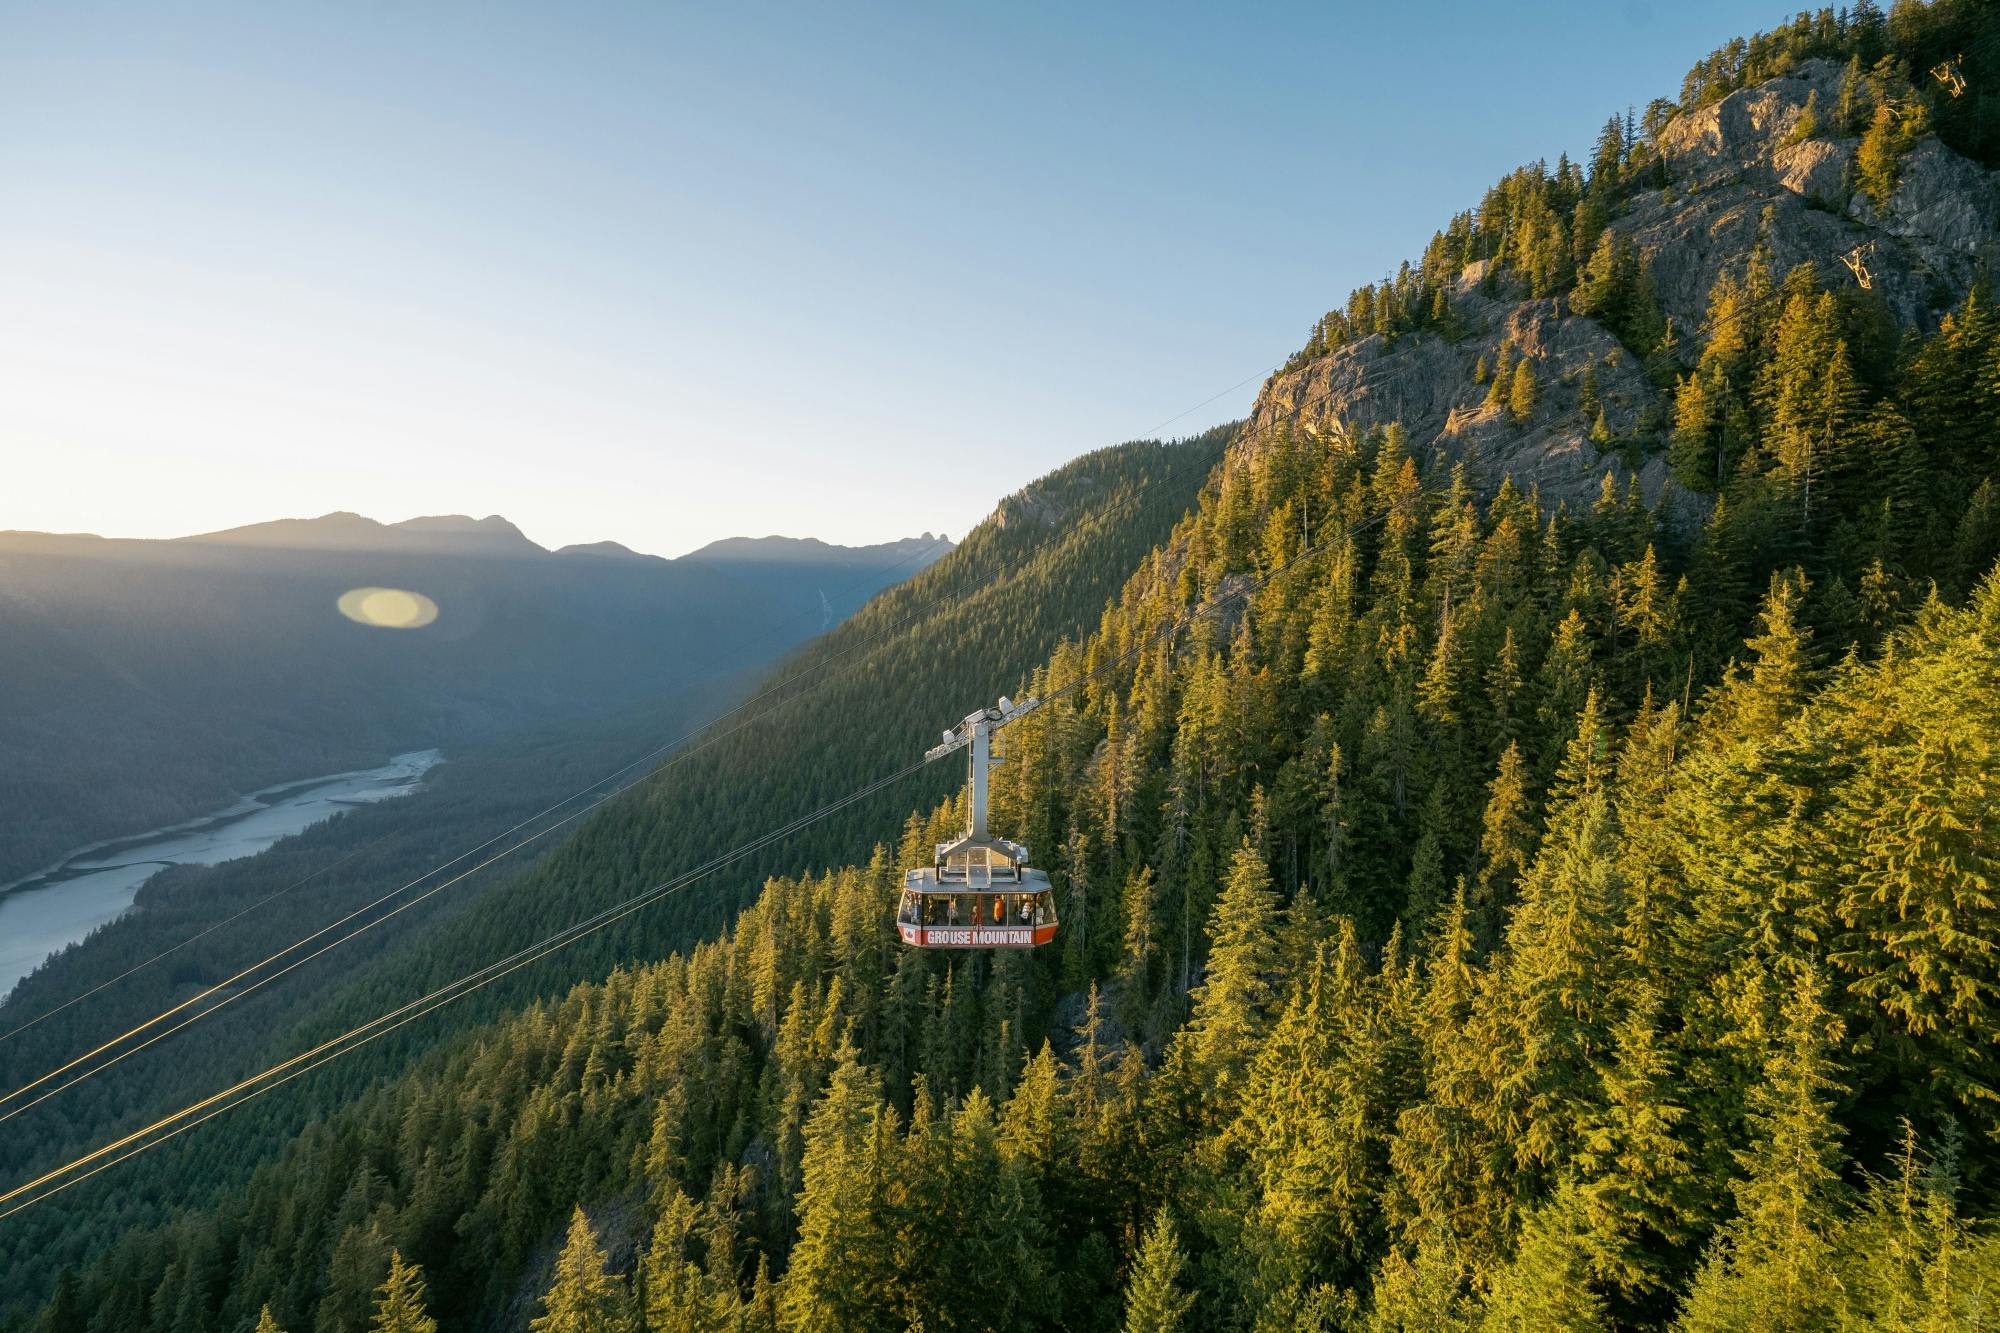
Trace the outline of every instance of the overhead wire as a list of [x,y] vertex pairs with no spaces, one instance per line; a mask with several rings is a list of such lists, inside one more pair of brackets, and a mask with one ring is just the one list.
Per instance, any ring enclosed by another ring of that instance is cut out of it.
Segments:
[[[433,869],[206,989],[1,1096],[0,1107],[19,1098],[221,992],[228,991],[219,1001],[127,1048],[28,1102],[0,1112],[2,1124],[253,992],[477,873],[662,773],[672,766],[758,722],[772,710],[767,710],[676,754],[672,761],[607,792],[464,871],[441,882],[306,955],[233,990],[236,983],[328,933],[407,892],[441,869],[469,856],[577,798],[570,796],[441,866]],[[697,735],[746,706],[746,702],[599,780],[597,787]],[[843,656],[890,631],[892,626],[834,656]],[[777,692],[774,687],[757,698]]]
[[[225,927],[383,843],[397,831],[392,829],[329,863],[94,986],[1,1033],[0,1044]],[[407,889],[577,799],[639,765],[657,757],[739,711],[748,708],[774,692],[796,683],[796,678],[783,678],[756,696],[742,702],[680,736],[653,749],[473,847],[425,871],[402,889]],[[950,542],[947,535],[850,584],[833,594],[839,598]],[[1161,428],[1241,388],[1260,377],[1255,374],[1167,418],[1135,440],[1154,436]],[[775,630],[817,612],[820,608],[806,608],[772,625]],[[1162,477],[1135,488],[1124,497],[1130,500],[1172,477]],[[893,632],[928,607],[919,607],[916,613],[883,628],[874,638]],[[694,682],[684,679],[669,683],[668,688],[681,688]],[[718,672],[729,669],[710,663]],[[0,1095],[0,1104],[9,1098]]]
[[[0,1033],[0,1044],[226,927],[379,846],[401,830],[392,828],[324,865],[97,984]],[[701,727],[660,745],[450,859],[433,866],[406,885],[405,889],[455,864],[686,741],[691,736],[757,701],[754,697],[703,723]],[[948,534],[843,587],[833,595],[838,599],[949,543]],[[818,613],[819,608],[807,608],[772,624],[769,630],[778,630],[808,615]],[[696,682],[685,677],[662,686],[663,690],[684,688]],[[722,673],[730,669],[710,661],[707,665]]]
[[[0,1220],[29,1207],[287,1082],[477,990],[694,883],[733,862],[917,772],[926,765],[921,761],[898,770],[679,876],[673,877],[389,1012],[80,1157],[0,1195]],[[1047,696],[1047,704],[1081,686],[1094,672],[1122,665],[1156,640],[1253,593],[1333,543],[1387,520],[1390,510],[1360,523],[1336,527],[1331,535],[1308,545],[1238,588],[1169,619],[1114,658],[1108,659]],[[1304,400],[1288,416],[1305,407]]]
[[[702,879],[748,855],[913,774],[926,765],[921,760],[867,784],[819,808],[752,839],[690,871],[664,881],[390,1011],[177,1111],[0,1195],[0,1205],[10,1203],[84,1166],[116,1154],[147,1136],[222,1104],[229,1110],[282,1083],[499,979]],[[91,1175],[94,1171],[0,1212],[2,1219]],[[141,1146],[140,1152],[209,1117],[205,1115]],[[257,1091],[232,1103],[229,1098],[254,1087]],[[124,1161],[137,1152],[117,1157]]]
[[475,846],[320,928],[87,1051],[0,1096],[1,1107],[228,989],[223,999],[21,1106],[0,1112],[0,1124],[130,1056],[269,983],[512,854],[707,748],[761,719],[758,715],[679,753],[668,763],[606,793],[498,852],[307,955],[234,991],[230,987],[291,953],[400,896],[440,871],[473,855],[650,760],[677,747],[769,695],[776,690],[768,690],[728,710]]
[[[151,1017],[101,1042],[93,1048],[0,1095],[0,1108],[19,1099],[166,1022],[178,1014],[194,1011],[189,1017],[85,1070],[53,1089],[22,1104],[0,1112],[0,1124],[12,1118],[152,1045],[164,1037],[187,1027],[314,959],[458,883],[635,787],[666,772],[680,762],[752,724],[805,691],[801,686],[802,681],[847,656],[885,638],[925,613],[946,602],[959,600],[959,589],[917,604],[904,616],[885,625],[860,640],[818,660],[803,673],[779,679],[758,694],[645,754],[445,862],[430,868],[407,882],[346,914]],[[545,827],[525,836],[505,849],[348,932],[331,943],[237,989],[230,989],[254,974],[333,931],[377,909],[421,884],[434,875],[480,852],[654,758],[678,747],[738,713],[788,690],[795,691],[789,698],[781,699],[770,708],[717,736],[712,736],[693,748],[679,750],[671,760],[624,785],[606,792]],[[1122,502],[1134,504],[1147,492],[1177,477],[1177,473],[1170,472],[1131,489],[1121,497]],[[15,1029],[22,1031],[86,996],[111,984],[120,978],[114,978]],[[206,934],[296,887],[302,880],[271,895],[201,933]],[[125,976],[192,942],[195,936],[120,974]],[[1225,453],[1234,439],[1234,435],[1217,447],[1215,460],[1196,459],[1208,470]],[[224,991],[229,991],[223,998],[205,1008],[195,1008]],[[1182,413],[1198,410],[1200,404]]]

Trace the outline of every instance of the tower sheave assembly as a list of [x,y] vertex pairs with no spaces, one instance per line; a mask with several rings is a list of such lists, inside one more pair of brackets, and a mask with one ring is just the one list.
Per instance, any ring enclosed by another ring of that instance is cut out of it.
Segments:
[[1002,696],[998,706],[971,713],[925,756],[932,761],[962,748],[969,749],[970,827],[962,837],[936,845],[934,865],[907,872],[897,923],[902,942],[913,947],[938,949],[1029,948],[1052,942],[1058,924],[1048,875],[1027,865],[1029,849],[989,833],[987,821],[989,771],[1000,760],[992,745],[994,732],[1037,706],[1038,700],[1031,698],[1016,704]]

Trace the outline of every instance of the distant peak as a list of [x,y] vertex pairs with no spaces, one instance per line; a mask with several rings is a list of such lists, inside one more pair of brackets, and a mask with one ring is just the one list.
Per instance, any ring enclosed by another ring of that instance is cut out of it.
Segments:
[[183,538],[189,542],[313,549],[415,550],[444,553],[463,551],[484,554],[529,554],[544,550],[503,517],[494,514],[478,520],[465,515],[423,516],[388,525],[350,511],[334,511],[311,519],[282,519]]
[[388,526],[399,531],[444,536],[465,536],[533,545],[518,528],[508,520],[496,514],[477,519],[460,514],[415,517]]
[[660,558],[640,553],[616,541],[604,540],[595,542],[566,545],[556,550],[555,554],[565,556],[586,556],[606,558],[648,560]]
[[929,546],[951,546],[947,538],[927,531],[918,537],[906,537],[864,546],[843,546],[811,537],[793,537],[775,534],[759,537],[733,537],[716,540],[682,557],[712,561],[746,561],[753,562],[846,556],[869,556],[887,553],[903,553]]

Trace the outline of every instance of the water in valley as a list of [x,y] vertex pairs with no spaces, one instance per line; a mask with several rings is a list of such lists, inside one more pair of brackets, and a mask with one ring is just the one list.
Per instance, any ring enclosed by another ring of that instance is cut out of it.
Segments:
[[382,767],[288,782],[253,793],[226,810],[148,833],[80,848],[38,874],[0,888],[0,998],[51,954],[128,911],[142,884],[169,865],[210,865],[252,855],[345,809],[412,794],[441,755],[437,749],[400,754]]

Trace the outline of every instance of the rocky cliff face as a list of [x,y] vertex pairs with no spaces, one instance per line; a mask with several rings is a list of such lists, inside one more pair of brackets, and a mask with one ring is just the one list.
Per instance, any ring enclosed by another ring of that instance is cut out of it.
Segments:
[[[1881,208],[1853,188],[1858,140],[1825,135],[1792,140],[1814,92],[1822,109],[1838,106],[1844,71],[1828,61],[1806,61],[1792,72],[1673,119],[1657,137],[1669,184],[1637,193],[1611,225],[1632,239],[1649,262],[1662,309],[1680,337],[1681,357],[1690,363],[1699,350],[1710,289],[1725,268],[1740,272],[1769,209],[1768,247],[1777,276],[1808,259],[1842,282],[1852,281],[1840,257],[1873,243],[1865,261],[1873,284],[1898,322],[1928,328],[1964,293],[1995,246],[2000,210],[2000,179],[1931,138],[1905,154],[1895,195]],[[1567,297],[1524,301],[1511,274],[1501,273],[1498,295],[1483,293],[1484,262],[1468,265],[1455,284],[1453,307],[1470,334],[1451,344],[1435,334],[1365,337],[1271,379],[1249,418],[1253,428],[1337,418],[1354,427],[1401,421],[1415,456],[1434,467],[1462,460],[1484,486],[1511,475],[1520,487],[1538,483],[1546,499],[1583,503],[1595,497],[1606,469],[1626,477],[1628,464],[1593,447],[1577,397],[1584,370],[1594,365],[1598,392],[1613,436],[1632,432],[1660,396],[1633,355],[1602,323],[1571,310]],[[1541,398],[1530,417],[1517,423],[1503,407],[1488,406],[1473,369],[1482,357],[1490,368],[1506,340],[1535,360]],[[1657,444],[1641,458],[1638,473],[1647,497],[1685,514],[1700,512],[1701,501],[1675,487]]]

